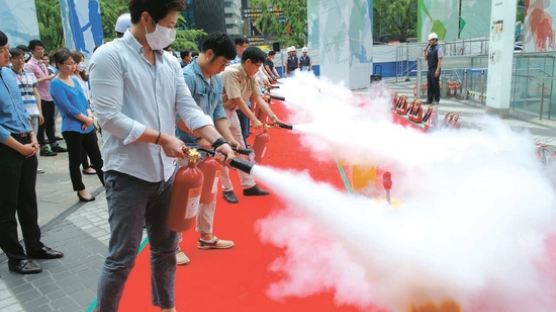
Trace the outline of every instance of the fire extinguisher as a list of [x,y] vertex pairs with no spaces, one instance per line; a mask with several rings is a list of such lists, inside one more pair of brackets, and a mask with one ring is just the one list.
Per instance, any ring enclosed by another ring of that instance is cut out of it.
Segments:
[[267,143],[268,143],[270,138],[268,133],[266,129],[264,129],[261,133],[256,136],[254,141],[253,148],[255,152],[255,161],[260,164],[265,155],[267,147]]
[[203,175],[203,180],[202,191],[200,199],[200,204],[208,204],[212,202],[218,190],[218,185],[221,174],[222,166],[212,157],[207,157],[199,164],[199,168]]
[[387,171],[383,174],[383,181],[382,179],[384,190],[385,188],[386,193],[386,197],[388,204],[391,204],[391,200],[390,193],[392,186],[391,172]]
[[187,152],[188,165],[180,168],[175,175],[175,179],[171,193],[170,206],[167,222],[169,226],[173,231],[180,232],[184,231],[192,227],[193,221],[196,217],[198,213],[201,190],[203,183],[203,174],[197,166],[200,156],[199,151],[190,148]]

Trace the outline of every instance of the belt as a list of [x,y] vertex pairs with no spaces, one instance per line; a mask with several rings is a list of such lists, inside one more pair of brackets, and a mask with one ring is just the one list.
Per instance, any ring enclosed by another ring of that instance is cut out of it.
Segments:
[[11,136],[15,138],[25,138],[30,137],[31,133],[30,132],[27,132],[23,133],[11,133]]

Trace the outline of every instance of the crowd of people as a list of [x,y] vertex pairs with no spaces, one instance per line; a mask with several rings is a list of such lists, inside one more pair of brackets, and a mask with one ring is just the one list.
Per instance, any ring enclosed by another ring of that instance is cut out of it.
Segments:
[[[186,264],[191,261],[179,247],[180,235],[170,230],[166,222],[171,190],[177,165],[176,159],[184,159],[187,148],[200,147],[217,151],[217,159],[225,165],[237,156],[234,150],[246,148],[251,127],[262,129],[266,122],[281,123],[270,105],[268,90],[280,77],[274,65],[275,51],[266,53],[256,47],[250,47],[246,38],[240,37],[233,39],[222,33],[209,33],[199,46],[199,51],[181,51],[179,59],[167,50],[175,39],[175,29],[179,13],[184,7],[183,0],[130,0],[128,13],[120,16],[115,27],[118,38],[95,49],[87,69],[83,53],[62,48],[47,54],[41,40],[31,40],[28,45],[10,49],[7,36],[0,31],[0,173],[0,246],[8,258],[9,269],[15,273],[28,274],[41,272],[40,265],[31,259],[63,258],[63,253],[49,248],[42,243],[37,218],[36,178],[39,173],[37,155],[49,157],[68,152],[69,176],[79,201],[88,202],[95,199],[83,183],[82,174],[96,174],[105,188],[111,233],[108,253],[99,282],[97,311],[117,311],[123,288],[134,262],[144,227],[148,232],[152,260],[153,304],[165,311],[174,311],[174,283],[177,264]],[[197,247],[201,249],[228,249],[234,246],[234,241],[217,238],[214,228],[216,196],[209,204],[200,204],[196,229],[199,234]],[[270,194],[258,186],[252,176],[238,170],[243,196],[262,196]],[[230,179],[230,170],[224,165],[221,182],[224,200],[230,203],[240,202]],[[302,58],[294,63],[297,68],[310,70],[311,64],[305,47]],[[18,240],[16,215],[22,228],[25,250]],[[254,106],[260,108],[271,121],[262,120],[253,112]],[[56,135],[57,114],[61,117],[60,137]],[[100,136],[103,142],[102,153],[97,140]],[[66,149],[57,142],[61,140],[65,141]],[[287,51],[293,59],[295,49]]]

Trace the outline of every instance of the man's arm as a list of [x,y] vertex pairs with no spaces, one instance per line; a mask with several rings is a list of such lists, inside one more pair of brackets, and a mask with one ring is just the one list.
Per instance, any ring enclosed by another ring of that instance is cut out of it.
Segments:
[[44,119],[42,111],[42,104],[40,94],[37,88],[35,86],[33,89],[34,96],[36,100],[36,104],[39,112],[39,123],[41,126],[44,122]]
[[236,107],[248,117],[248,119],[252,121],[255,128],[259,128],[262,127],[262,123],[256,116],[253,112],[247,105],[244,100],[240,97],[226,101],[225,105],[228,107]]
[[272,120],[275,123],[280,120],[277,117],[271,109],[267,102],[262,98],[260,94],[254,94],[251,98],[252,103],[253,102],[258,104],[257,105],[263,109],[263,110]]
[[[206,140],[212,145],[216,141],[222,137],[215,128],[211,117],[206,115],[199,107],[191,95],[190,91],[186,84],[183,73],[178,62],[174,64],[176,87],[176,110],[181,119],[183,120],[186,127],[190,129],[193,133],[197,134]],[[217,147],[216,151],[226,155],[226,157],[230,159],[234,157],[234,154],[229,144],[224,144]],[[180,139],[173,138],[183,144],[184,144]]]

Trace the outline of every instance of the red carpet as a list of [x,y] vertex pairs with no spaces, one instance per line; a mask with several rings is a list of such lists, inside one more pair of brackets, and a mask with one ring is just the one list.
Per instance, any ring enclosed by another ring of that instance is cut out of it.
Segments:
[[[207,312],[220,311],[323,311],[359,311],[352,307],[339,307],[334,304],[332,292],[304,298],[289,298],[281,303],[266,297],[266,291],[271,283],[280,279],[279,274],[268,271],[270,264],[282,254],[282,250],[261,243],[255,229],[256,221],[267,216],[272,212],[282,209],[283,205],[278,197],[274,195],[256,198],[243,197],[240,193],[237,174],[233,173],[234,184],[240,203],[235,205],[226,204],[219,193],[215,224],[215,234],[221,238],[234,240],[236,246],[229,250],[200,250],[196,248],[197,233],[193,231],[185,233],[181,247],[191,259],[191,264],[178,267],[176,282],[176,307],[178,311],[203,311]],[[318,163],[311,158],[308,151],[300,147],[299,138],[294,133],[280,129],[271,129],[269,146],[263,164],[275,167],[308,170],[315,179],[329,182],[343,189],[341,177],[333,159],[328,163]],[[160,311],[151,304],[149,254],[149,245],[137,259],[136,265],[128,281],[119,311]],[[276,104],[273,108],[277,114],[287,120],[283,109]],[[249,139],[254,139],[255,132]]]

